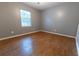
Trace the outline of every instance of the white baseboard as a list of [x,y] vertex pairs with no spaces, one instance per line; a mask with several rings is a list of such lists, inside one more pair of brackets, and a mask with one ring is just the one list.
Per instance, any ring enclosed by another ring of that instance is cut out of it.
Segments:
[[52,32],[42,30],[40,31],[45,32],[53,34],[59,35],[72,38],[76,38],[77,37],[73,36],[63,34]]
[[3,40],[12,38],[21,36],[33,33],[38,32],[41,30],[37,30],[39,31],[35,31],[22,34],[12,36],[8,37],[2,38],[0,40]]
[[8,37],[2,38],[0,40],[3,40],[12,38],[21,36],[33,33],[38,32],[40,31],[49,33],[59,35],[68,37],[73,38],[75,38],[75,36],[73,36],[62,34],[52,32],[41,30],[37,30],[39,31],[35,31],[22,34],[12,36]]

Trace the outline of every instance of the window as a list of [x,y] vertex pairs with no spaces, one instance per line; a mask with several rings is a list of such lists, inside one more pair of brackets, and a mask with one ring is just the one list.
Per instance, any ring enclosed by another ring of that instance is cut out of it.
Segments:
[[21,26],[23,27],[27,26],[31,26],[31,13],[29,12],[30,11],[20,10],[21,20]]

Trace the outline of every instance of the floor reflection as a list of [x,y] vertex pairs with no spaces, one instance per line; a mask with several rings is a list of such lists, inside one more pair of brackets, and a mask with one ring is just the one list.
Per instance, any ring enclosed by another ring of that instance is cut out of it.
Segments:
[[31,55],[32,53],[32,38],[25,38],[22,43],[22,50],[23,54],[26,54]]

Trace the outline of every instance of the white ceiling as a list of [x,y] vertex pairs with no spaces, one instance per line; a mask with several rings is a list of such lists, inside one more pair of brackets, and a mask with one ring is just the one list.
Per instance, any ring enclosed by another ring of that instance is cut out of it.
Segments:
[[23,2],[26,4],[37,9],[42,10],[49,8],[49,7],[58,5],[62,2],[40,2],[40,4],[37,3],[39,2]]

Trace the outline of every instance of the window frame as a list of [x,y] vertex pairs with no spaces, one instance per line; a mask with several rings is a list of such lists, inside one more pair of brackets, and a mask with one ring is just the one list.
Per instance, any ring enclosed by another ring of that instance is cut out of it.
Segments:
[[[31,12],[26,10],[20,9],[20,23],[21,27],[31,27],[32,25],[32,13]],[[31,20],[31,25],[29,26],[24,25],[26,26],[22,26],[22,21],[21,14],[21,10],[28,12],[30,12],[30,20],[31,18],[30,22]]]

